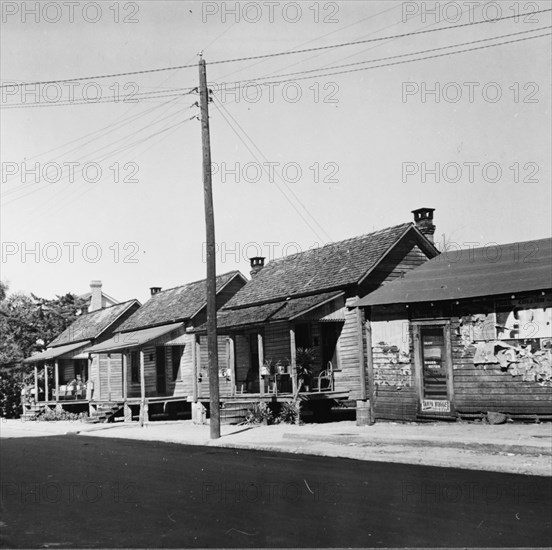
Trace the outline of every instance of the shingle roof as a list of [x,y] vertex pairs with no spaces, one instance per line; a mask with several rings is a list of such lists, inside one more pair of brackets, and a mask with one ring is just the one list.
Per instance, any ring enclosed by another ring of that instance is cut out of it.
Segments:
[[64,331],[51,342],[48,344],[48,348],[96,338],[113,324],[132,304],[137,303],[136,299],[125,302],[84,314],[79,317]]
[[[206,290],[205,279],[181,286],[165,290],[153,295],[149,300],[121,325],[119,331],[127,331],[157,325],[190,319],[206,305]],[[236,276],[244,276],[238,271],[232,271],[216,277],[216,285],[217,293]]]
[[225,309],[263,303],[300,294],[313,294],[344,287],[358,283],[367,272],[376,265],[385,254],[414,224],[406,223],[364,235],[349,239],[271,261],[262,269],[226,304]]
[[[334,298],[341,296],[343,292],[330,292],[303,297],[287,299],[262,305],[255,305],[243,308],[219,311],[217,315],[217,328],[221,329],[233,327],[239,327],[273,321],[281,321],[290,319],[321,305]],[[207,328],[205,324],[196,330],[203,331]]]
[[461,299],[550,289],[552,285],[552,239],[538,240],[483,247],[474,249],[450,250],[432,259],[406,274],[403,278],[386,284],[358,301],[355,305],[378,305]]

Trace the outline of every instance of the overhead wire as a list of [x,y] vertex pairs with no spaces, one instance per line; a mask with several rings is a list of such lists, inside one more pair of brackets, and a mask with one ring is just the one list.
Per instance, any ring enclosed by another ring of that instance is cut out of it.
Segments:
[[[399,34],[392,36],[380,37],[323,46],[319,46],[310,48],[284,51],[258,55],[211,61],[209,65],[223,64],[267,58],[285,56],[346,47],[392,39],[409,37],[434,32],[438,32],[448,30],[453,30],[486,23],[494,23],[515,18],[520,18],[519,13],[514,15],[476,21],[472,21],[465,23],[432,29],[426,29]],[[80,81],[87,80],[110,78],[140,74],[146,74],[164,71],[171,71],[194,67],[198,66],[195,64],[190,64],[186,65],[182,65],[136,71],[131,71],[90,76],[68,78],[29,82],[2,84],[0,88],[16,87]],[[548,12],[552,11],[552,8],[532,11],[531,15]]]
[[[270,174],[263,163],[261,163],[258,157],[230,122],[224,113],[228,115],[240,129],[252,145],[258,152],[261,157],[267,162],[269,161],[253,140],[238,122],[225,107],[216,97],[216,107],[232,130],[263,169],[270,179]],[[282,182],[286,188],[312,220],[331,242],[332,239],[322,226],[310,212],[289,186],[285,180],[275,168],[274,172]],[[323,238],[315,227],[308,221],[300,210],[283,190],[276,180],[273,180],[277,188],[316,236],[323,241]]]

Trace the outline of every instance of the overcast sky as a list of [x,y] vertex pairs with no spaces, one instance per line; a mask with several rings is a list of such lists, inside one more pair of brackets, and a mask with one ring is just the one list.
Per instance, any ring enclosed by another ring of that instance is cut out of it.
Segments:
[[[224,63],[218,61],[339,44],[434,29],[551,8],[550,2],[407,2],[375,1],[333,2],[183,2],[158,0],[134,2],[48,2],[35,13],[35,2],[2,2],[1,57],[2,103],[1,140],[2,166],[2,277],[12,289],[50,297],[68,292],[85,293],[91,279],[102,279],[105,292],[118,299],[147,299],[150,286],[172,287],[205,277],[204,226],[200,128],[196,93],[184,93],[198,84],[197,55],[203,50],[214,99],[210,111],[218,273],[239,269],[249,276],[248,256],[276,257],[412,220],[411,210],[423,206],[435,208],[436,240],[485,245],[550,237],[551,221],[550,28],[550,11],[512,19],[304,53]],[[187,65],[192,68],[83,80],[78,78]],[[76,79],[77,81],[17,87],[10,83]],[[451,52],[521,39],[529,39],[457,54]],[[267,76],[268,85],[246,83]],[[123,101],[127,93],[139,102]],[[405,63],[408,59],[441,56]]]

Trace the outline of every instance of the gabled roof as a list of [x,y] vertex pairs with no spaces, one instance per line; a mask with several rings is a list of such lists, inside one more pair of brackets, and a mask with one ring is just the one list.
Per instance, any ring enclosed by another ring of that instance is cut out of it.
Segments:
[[462,299],[552,289],[552,239],[538,240],[483,247],[474,249],[450,250],[434,258],[411,271],[402,278],[386,284],[358,301],[355,306],[367,306]]
[[349,239],[271,261],[252,278],[226,305],[223,309],[237,308],[266,303],[300,295],[312,295],[348,287],[359,283],[383,258],[390,249],[403,237],[411,231],[430,255],[437,254],[437,250],[415,227],[413,223],[406,223],[361,236]]
[[91,312],[80,316],[56,338],[48,344],[48,347],[54,347],[76,342],[94,339],[98,337],[113,325],[114,322],[118,319],[131,307],[135,304],[140,304],[136,299],[125,302]]
[[[197,314],[206,306],[206,280],[204,279],[162,291],[154,295],[118,328],[121,332],[192,319]],[[237,276],[245,282],[245,277],[238,271],[232,271],[216,277],[216,288],[217,294]]]

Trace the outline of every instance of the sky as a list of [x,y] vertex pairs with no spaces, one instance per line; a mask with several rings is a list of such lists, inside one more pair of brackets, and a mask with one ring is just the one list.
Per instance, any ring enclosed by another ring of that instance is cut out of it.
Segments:
[[150,286],[169,288],[206,277],[201,135],[197,94],[199,53],[204,56],[213,102],[209,104],[218,274],[237,269],[249,276],[249,256],[265,256],[268,260],[413,220],[411,210],[421,207],[435,208],[436,242],[453,246],[482,246],[550,237],[552,216],[551,183],[551,14],[551,2],[401,2],[397,1],[303,2],[266,2],[110,1],[71,3],[2,2],[1,47],[1,278],[11,289],[44,297],[87,291],[90,280],[101,279],[104,291],[119,300],[148,298]]

